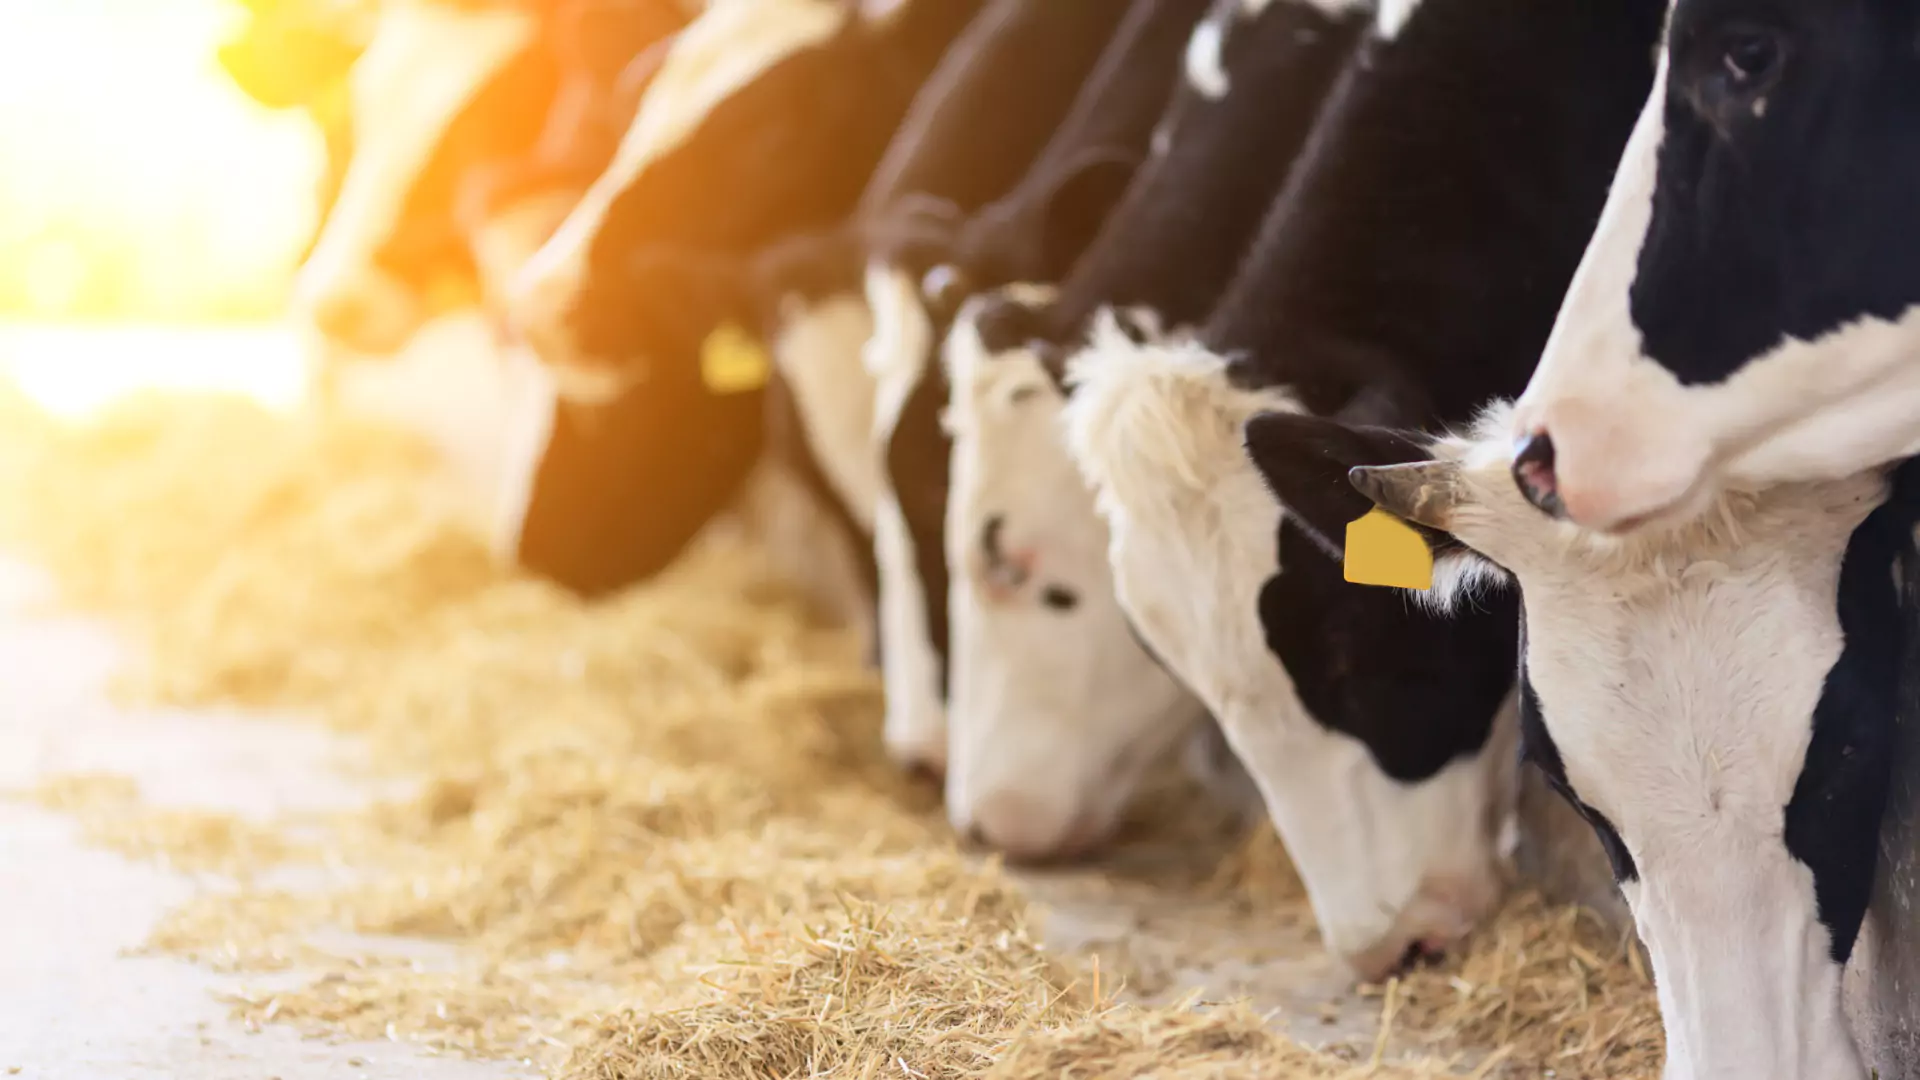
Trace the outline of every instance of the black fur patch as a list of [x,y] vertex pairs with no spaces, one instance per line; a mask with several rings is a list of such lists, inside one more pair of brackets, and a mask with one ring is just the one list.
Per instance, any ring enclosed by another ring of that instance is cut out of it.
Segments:
[[[1669,48],[1670,72],[1651,223],[1640,251],[1630,310],[1648,354],[1686,385],[1715,384],[1789,337],[1811,341],[1867,315],[1892,320],[1920,301],[1920,260],[1911,239],[1920,228],[1920,136],[1911,120],[1920,101],[1920,50],[1916,50],[1916,13],[1908,4],[1781,5],[1721,0],[1681,0],[1675,11]],[[1762,78],[1739,78],[1729,66],[1729,52],[1759,39],[1776,59]]]
[[1908,464],[1891,500],[1868,517],[1851,538],[1842,568],[1836,607],[1846,644],[1829,673],[1812,718],[1813,734],[1791,802],[1785,807],[1785,841],[1794,858],[1812,869],[1820,921],[1831,933],[1831,958],[1842,965],[1848,960],[1871,897],[1879,851],[1879,831],[1890,785],[1901,664],[1912,619],[1889,577],[1889,569],[1912,555],[1912,529],[1920,513],[1920,467]]
[[1490,597],[1483,608],[1456,616],[1432,615],[1413,607],[1399,591],[1347,584],[1341,568],[1305,531],[1283,523],[1279,540],[1280,572],[1261,589],[1259,606],[1269,648],[1287,669],[1302,702],[1318,724],[1363,741],[1384,773],[1407,784],[1428,779],[1456,758],[1476,753],[1485,745],[1495,716],[1513,685],[1517,619],[1515,599],[1509,592]]

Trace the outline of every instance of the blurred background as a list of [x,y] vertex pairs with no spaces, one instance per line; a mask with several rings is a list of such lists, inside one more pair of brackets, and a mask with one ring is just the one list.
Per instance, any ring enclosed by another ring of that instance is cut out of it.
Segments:
[[[0,249],[0,364],[34,397],[59,412],[79,410],[135,385],[221,385],[272,398],[296,393],[302,361],[292,331],[278,324],[294,271],[316,228],[326,158],[318,112],[298,103],[272,109],[242,91],[239,77],[343,70],[350,57],[340,42],[290,35],[268,44],[272,18],[251,19],[249,5],[235,0],[8,0],[0,6]],[[340,0],[342,27],[355,16],[352,0]],[[260,63],[271,50],[281,66]],[[254,3],[269,16],[274,0]]]
[[249,13],[237,0],[10,0],[0,7],[0,210],[0,314],[14,321],[202,322],[270,319],[283,304],[291,274],[315,224],[323,154],[320,131],[301,110],[271,110],[247,97],[220,66],[220,47],[238,35]]

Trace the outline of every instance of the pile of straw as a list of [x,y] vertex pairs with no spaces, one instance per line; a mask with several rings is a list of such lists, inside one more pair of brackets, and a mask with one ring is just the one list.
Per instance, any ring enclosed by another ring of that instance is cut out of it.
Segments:
[[[1621,943],[1571,914],[1521,899],[1455,963],[1377,990],[1382,1029],[1370,1044],[1315,1051],[1288,1039],[1279,1020],[1244,1007],[1187,1002],[1159,1009],[1127,1004],[1136,973],[1042,950],[1025,892],[996,866],[958,852],[940,820],[936,794],[899,777],[878,754],[879,691],[851,639],[809,621],[746,549],[703,550],[661,581],[591,607],[497,566],[456,516],[429,458],[399,435],[317,415],[276,420],[234,400],[141,401],[84,430],[59,428],[13,401],[0,406],[0,533],[55,571],[71,603],[119,617],[146,642],[149,660],[122,688],[146,701],[299,710],[361,739],[372,773],[413,783],[413,795],[331,819],[300,857],[330,869],[319,891],[283,892],[248,881],[245,870],[295,854],[249,831],[146,830],[133,793],[106,783],[54,785],[42,799],[81,812],[98,838],[121,847],[236,875],[166,921],[152,945],[234,971],[318,970],[303,986],[235,998],[239,1016],[328,1036],[382,1036],[448,1051],[529,1060],[568,1080],[859,1078],[1315,1078],[1485,1075],[1651,1078],[1659,1071],[1658,1027],[1647,982]],[[1298,884],[1269,837],[1182,881],[1120,883],[1237,897],[1243,918],[1305,919]],[[1157,803],[1143,829],[1178,828],[1186,811]],[[395,945],[389,935],[451,943],[428,953]]]

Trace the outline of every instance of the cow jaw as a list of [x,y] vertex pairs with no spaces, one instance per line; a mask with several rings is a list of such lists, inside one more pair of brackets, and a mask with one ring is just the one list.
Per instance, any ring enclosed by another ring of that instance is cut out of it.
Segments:
[[1198,703],[1140,646],[1119,606],[1107,557],[1108,531],[1064,445],[1060,418],[1066,402],[1035,356],[1024,349],[989,355],[979,339],[976,299],[962,313],[945,345],[951,399],[952,485],[947,521],[947,561],[952,571],[948,810],[955,827],[1021,858],[1065,857],[1079,853],[1109,836],[1149,766],[1168,756],[1204,714]]
[[377,267],[374,254],[399,224],[405,201],[448,127],[501,67],[530,42],[535,28],[531,15],[509,9],[470,9],[435,3],[397,5],[382,15],[371,45],[350,72],[355,150],[338,199],[295,285],[294,309],[332,338],[360,351],[385,354],[397,350],[425,323],[426,307],[415,286]]
[[1411,949],[1434,951],[1454,942],[1497,902],[1500,885],[1496,851],[1508,771],[1494,739],[1477,754],[1457,759],[1428,780],[1408,785],[1386,776],[1360,741],[1324,728],[1306,712],[1284,667],[1269,650],[1255,599],[1276,570],[1276,540],[1283,513],[1242,450],[1242,428],[1256,412],[1300,410],[1284,390],[1241,391],[1227,385],[1225,360],[1189,343],[1136,346],[1109,319],[1096,329],[1094,346],[1073,363],[1070,378],[1079,386],[1068,411],[1069,444],[1112,531],[1110,552],[1120,604],[1156,653],[1208,705],[1261,791],[1270,815],[1299,869],[1328,946],[1363,979],[1390,973]]
[[[914,541],[893,484],[881,468],[873,531],[878,581],[882,671],[886,700],[884,737],[888,752],[905,767],[943,773],[948,759],[948,734],[939,658],[930,636],[924,583],[918,570]],[[878,264],[868,267],[865,286],[874,329],[864,354],[864,364],[874,383],[873,452],[877,463],[891,439],[911,393],[926,374],[934,344],[932,323],[912,278],[898,269]]]

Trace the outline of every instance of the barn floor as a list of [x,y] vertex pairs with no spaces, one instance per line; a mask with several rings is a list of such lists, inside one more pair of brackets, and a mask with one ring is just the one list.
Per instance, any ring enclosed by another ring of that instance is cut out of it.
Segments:
[[[34,1080],[141,1080],[178,1077],[199,1080],[317,1080],[349,1077],[433,1080],[493,1080],[528,1075],[510,1066],[425,1055],[400,1042],[326,1044],[274,1027],[250,1033],[215,996],[260,981],[220,975],[179,959],[124,955],[142,944],[161,915],[193,894],[196,879],[87,846],[72,819],[15,799],[0,800],[0,1070]],[[60,775],[106,773],[133,777],[150,803],[259,815],[353,804],[368,794],[328,771],[326,761],[353,748],[336,737],[297,722],[203,711],[127,709],[108,700],[105,681],[124,653],[113,632],[95,621],[45,616],[48,582],[29,566],[0,561],[0,680],[6,685],[0,730],[0,790],[19,791]]]
[[[216,995],[262,986],[260,977],[220,975],[181,959],[134,955],[161,916],[205,882],[88,846],[70,817],[16,799],[0,801],[0,976],[0,1068],[34,1080],[124,1080],[190,1076],[200,1080],[299,1080],[344,1077],[434,1080],[500,1080],[538,1074],[526,1068],[432,1055],[398,1042],[318,1043],[276,1027],[254,1028],[230,1017]],[[257,816],[356,805],[375,793],[327,766],[356,752],[353,743],[298,720],[183,709],[130,709],[109,700],[106,681],[126,651],[113,631],[95,620],[46,615],[50,587],[43,574],[16,560],[0,561],[0,668],[6,682],[5,725],[0,728],[0,790],[19,791],[75,774],[111,774],[135,778],[147,803]],[[1067,950],[1127,947],[1135,965],[1153,964],[1166,974],[1155,998],[1200,989],[1214,999],[1248,995],[1315,1019],[1302,1035],[1372,1044],[1379,1004],[1346,994],[1300,924],[1249,930],[1244,919],[1156,899],[1150,886],[1117,889],[1102,874],[1027,875],[1034,892],[1056,905],[1045,928],[1049,946]],[[1180,852],[1135,850],[1114,865],[1145,880],[1179,869]]]
[[[299,985],[302,972],[222,974],[182,960],[134,954],[165,914],[221,883],[217,876],[173,873],[148,858],[123,858],[88,843],[77,821],[21,798],[0,800],[0,1074],[93,1080],[172,1076],[203,1078],[401,1077],[458,1080],[539,1075],[533,1066],[484,1063],[420,1050],[404,1036],[373,1042],[307,1041],[282,1023],[258,1023],[259,1009],[235,1011],[218,995]],[[109,699],[108,680],[132,654],[126,637],[96,620],[50,614],[51,582],[17,558],[0,563],[0,792],[21,792],[73,775],[105,774],[136,779],[145,806],[193,806],[262,820],[298,811],[357,806],[398,793],[366,779],[366,745],[298,719],[195,708],[128,707]],[[1165,1006],[1198,994],[1209,1001],[1247,999],[1294,1040],[1364,1064],[1432,1053],[1431,1033],[1381,1026],[1395,1011],[1392,994],[1351,992],[1324,958],[1297,893],[1267,905],[1205,884],[1233,845],[1200,843],[1150,820],[1101,867],[1016,875],[1043,912],[1040,933],[1049,948],[1126,985],[1121,999]],[[181,348],[206,361],[185,384],[237,386],[270,405],[285,406],[299,396],[296,342],[272,330],[201,338],[115,338],[107,350]],[[429,401],[440,408],[424,426],[468,481],[497,466],[489,447],[498,402],[449,413],[431,374],[463,337],[456,328],[424,362],[384,381],[392,416]],[[0,328],[0,365],[51,408],[75,414],[97,404],[108,379],[73,379],[75,360],[102,349],[98,337]],[[1536,1007],[1567,1029],[1566,991],[1472,984],[1439,972],[1427,979],[1427,997],[1507,1009],[1503,1033],[1525,1026],[1514,1015]],[[1441,1047],[1469,1073],[1492,1052],[1488,1075],[1555,1076],[1555,1062],[1507,1063],[1492,1039]],[[1579,1002],[1622,985],[1617,971],[1583,969],[1556,946],[1538,958],[1494,956],[1501,972],[1531,959],[1575,970]],[[1619,1000],[1609,1039],[1646,1026],[1638,988]],[[430,958],[449,946],[387,941],[378,947]],[[1598,1032],[1588,1031],[1568,1061],[1591,1059]],[[304,888],[298,868],[277,870],[276,884]],[[467,506],[479,510],[492,495],[468,492]],[[1333,1076],[1323,1063],[1298,1076]]]

